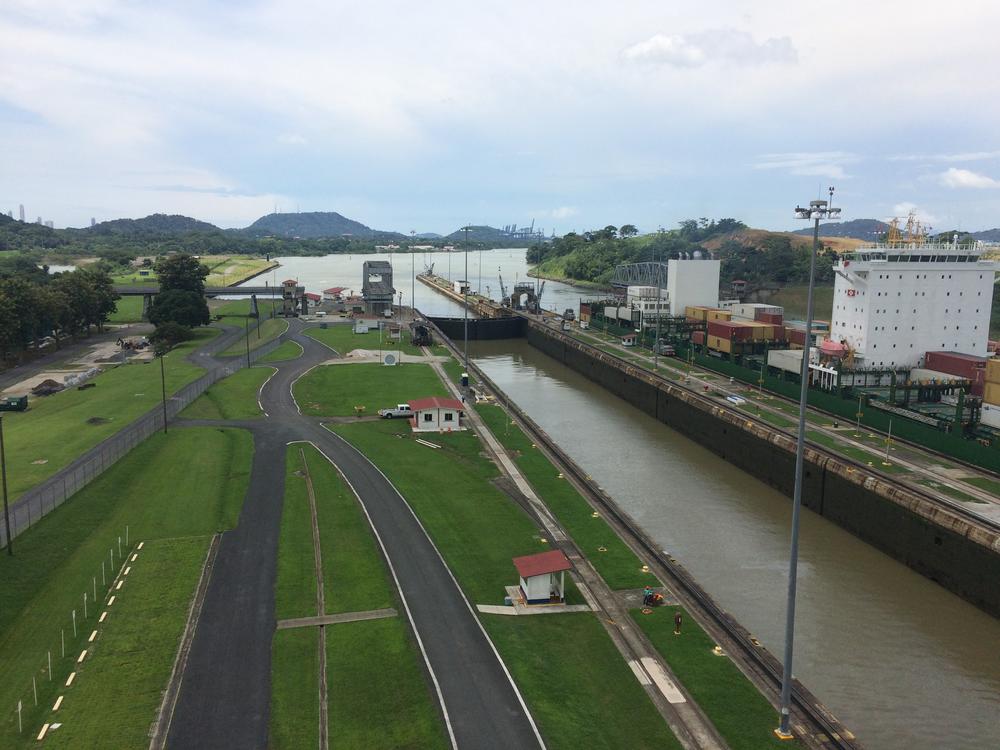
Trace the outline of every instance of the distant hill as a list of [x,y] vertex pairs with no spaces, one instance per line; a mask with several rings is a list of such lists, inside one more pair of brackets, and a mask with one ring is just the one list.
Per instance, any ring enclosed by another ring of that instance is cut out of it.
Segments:
[[441,239],[444,237],[440,233],[432,232],[425,232],[421,233],[417,233],[412,236],[416,239]]
[[[769,238],[778,237],[788,237],[794,247],[811,247],[811,230],[808,237],[800,232],[774,232],[767,230],[745,228],[736,231],[718,235],[700,243],[706,250],[715,251],[719,249],[728,241],[734,241],[747,247],[754,247],[763,245]],[[831,236],[826,234],[826,226],[822,225],[820,238],[822,245],[838,252],[851,250],[858,246],[862,245],[864,241],[850,236]]]
[[104,235],[147,235],[184,234],[194,232],[221,232],[219,228],[212,224],[181,215],[154,214],[138,219],[119,219],[97,223],[93,226],[84,228],[80,231],[91,234]]
[[273,236],[307,238],[335,238],[345,236],[369,239],[375,235],[375,231],[361,223],[347,218],[336,212],[306,212],[304,213],[272,213],[262,217],[240,232],[254,237]]
[[5,214],[0,214],[0,251],[16,251],[49,250],[56,249],[66,244],[66,240],[55,230],[40,224],[23,222],[9,217]]
[[[875,219],[856,219],[850,221],[821,224],[819,233],[824,237],[842,237],[868,241],[873,241],[886,232],[890,226],[886,223]],[[797,235],[811,235],[813,231],[812,226],[790,232]]]
[[971,236],[976,239],[988,242],[1000,242],[1000,228],[996,228],[992,229],[971,233]]
[[[510,239],[502,230],[486,225],[479,225],[475,226],[469,225],[468,238],[470,242],[497,243],[509,243]],[[466,233],[463,228],[446,235],[445,239],[452,241],[464,241],[466,237]]]

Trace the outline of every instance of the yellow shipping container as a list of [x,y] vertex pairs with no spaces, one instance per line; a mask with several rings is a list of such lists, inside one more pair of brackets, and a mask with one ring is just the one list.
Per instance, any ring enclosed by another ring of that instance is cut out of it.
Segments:
[[986,383],[1000,383],[1000,358],[994,357],[987,360],[986,364],[985,379]]
[[707,336],[707,344],[709,349],[730,353],[732,350],[732,342],[727,339],[712,335]]
[[707,321],[729,321],[732,317],[732,313],[728,311],[715,309],[709,309],[707,312]]
[[685,309],[685,314],[687,317],[694,318],[701,320],[706,320],[707,316],[708,308],[701,306],[687,306]]
[[1000,383],[986,382],[984,389],[984,394],[983,398],[984,402],[996,406],[1000,406]]

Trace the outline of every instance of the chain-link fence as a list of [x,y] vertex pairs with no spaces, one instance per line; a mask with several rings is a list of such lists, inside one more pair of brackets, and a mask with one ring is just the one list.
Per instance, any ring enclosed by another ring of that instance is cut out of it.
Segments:
[[[16,537],[97,477],[140,443],[164,427],[164,405],[159,404],[144,415],[119,432],[103,441],[51,477],[21,495],[10,508],[11,537]],[[167,398],[166,412],[169,421],[216,382],[247,366],[247,356],[241,356],[224,365],[213,369]],[[287,337],[282,336],[249,352],[250,364],[254,363],[278,347]],[[0,518],[0,549],[8,543],[5,525]]]

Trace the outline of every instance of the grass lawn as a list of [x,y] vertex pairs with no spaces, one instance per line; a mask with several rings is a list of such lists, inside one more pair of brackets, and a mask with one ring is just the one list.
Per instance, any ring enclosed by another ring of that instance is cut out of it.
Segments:
[[252,367],[240,370],[233,374],[214,384],[202,395],[182,411],[179,416],[192,419],[248,419],[262,416],[262,412],[258,404],[258,393],[262,385],[275,372],[269,367]]
[[108,322],[114,324],[138,322],[142,320],[143,297],[139,296],[122,296],[116,303],[116,311],[109,316]]
[[[29,397],[29,411],[11,412],[4,415],[4,427],[9,491],[12,499],[48,477],[106,438],[122,429],[159,403],[161,398],[160,367],[154,363],[131,363],[111,368],[92,380],[96,387],[81,391],[74,388],[46,397]],[[169,396],[205,372],[186,360],[186,356],[220,331],[213,328],[200,328],[194,330],[194,338],[171,351],[165,358],[166,388]]]
[[681,748],[680,744],[662,719],[596,618],[589,612],[532,617],[482,616],[483,621],[529,705],[549,748],[570,750],[602,748]]
[[428,749],[450,747],[429,680],[425,677],[418,652],[408,633],[404,619],[396,618],[340,624],[326,627],[328,704],[330,733],[329,746],[334,750],[415,748]]
[[[319,723],[318,679],[319,659],[318,627],[275,631],[272,642],[271,695],[271,711],[269,725],[269,748],[276,750],[293,750],[318,747]],[[339,731],[339,727],[334,730],[334,734]]]
[[303,348],[295,341],[288,340],[279,345],[277,348],[267,355],[259,359],[257,363],[267,363],[284,361],[296,359],[303,354]]
[[942,493],[964,502],[985,503],[985,501],[944,484],[930,479],[917,479],[918,483],[932,489],[937,492]]
[[[14,556],[0,555],[0,578],[3,582],[3,605],[0,609],[0,659],[6,679],[0,683],[0,747],[10,747],[16,743],[16,716],[9,710],[20,699],[31,706],[31,675],[41,676],[46,663],[46,650],[52,650],[54,678],[64,681],[97,617],[91,603],[86,621],[82,616],[83,592],[101,592],[102,561],[107,569],[107,582],[111,581],[109,549],[114,548],[114,560],[118,564],[117,538],[129,527],[130,541],[191,537],[201,537],[235,525],[247,487],[252,453],[252,435],[239,429],[191,428],[155,434],[67,502],[14,540]],[[37,733],[38,725],[55,698],[55,688],[63,683],[39,682],[39,709],[26,712],[25,724]],[[77,608],[78,639],[72,637],[71,610]],[[60,657],[60,629],[66,632],[66,659]]]
[[749,417],[785,429],[791,429],[796,427],[798,423],[791,419],[763,410],[758,413],[757,408],[749,403],[738,407],[743,412]]
[[285,480],[285,491],[280,529],[275,590],[275,616],[277,620],[317,615],[316,583],[310,509],[305,477],[305,467],[300,452],[305,446],[295,443],[286,449]]
[[[766,303],[785,307],[785,320],[805,319],[806,315],[808,285],[789,285],[774,295],[765,300]],[[816,318],[820,320],[829,320],[833,307],[833,286],[816,286],[814,292],[814,309]]]
[[393,606],[393,590],[389,583],[388,572],[371,529],[355,496],[328,460],[312,445],[303,445],[316,497],[318,523],[321,543],[323,570],[325,610],[327,614],[385,608]]
[[367,415],[376,414],[379,409],[417,398],[448,395],[444,386],[430,366],[422,363],[409,363],[388,367],[375,363],[339,364],[316,367],[293,385],[293,396],[304,414],[320,416],[354,416],[356,405],[363,405]]
[[235,255],[231,256],[213,256],[209,258],[202,258],[202,263],[210,268],[210,272],[205,281],[205,286],[229,286],[237,284],[274,265],[272,261],[257,257]]
[[249,350],[253,351],[277,338],[288,330],[288,321],[284,318],[268,318],[261,321],[260,326],[256,329],[251,329],[248,336],[244,336],[218,355],[221,356],[240,356],[245,354],[247,350],[247,339],[249,339]]
[[[511,425],[501,407],[493,405],[477,405],[476,410],[502,445],[507,449],[516,453],[515,461],[536,492],[558,519],[612,589],[640,588],[646,585],[659,586],[659,582],[653,574],[641,572],[642,562],[601,517],[592,517],[593,509],[568,481],[557,477],[558,472],[540,450],[532,447],[532,443],[516,425]],[[598,547],[606,547],[607,552],[599,552]]]
[[909,470],[893,462],[888,466],[883,465],[884,452],[874,453],[841,443],[828,435],[815,431],[807,431],[806,435],[808,440],[828,448],[834,452],[864,463],[869,464],[874,468],[890,473],[905,473]]
[[529,517],[491,482],[498,474],[496,467],[481,455],[482,445],[474,434],[468,432],[434,435],[428,439],[442,446],[438,451],[418,444],[411,438],[408,424],[386,421],[331,426],[333,430],[355,445],[385,473],[407,500],[426,528],[472,603],[501,603],[505,594],[503,587],[518,581],[511,557],[547,550],[549,546],[539,541],[539,531]]
[[[324,344],[343,356],[355,349],[379,350],[380,346],[380,335],[378,329],[372,330],[365,334],[354,334],[352,323],[330,323],[327,328],[313,327],[305,329],[303,333]],[[407,354],[418,355],[423,354],[421,348],[410,344],[410,331],[405,326],[401,333],[401,341],[391,341],[387,331],[382,332],[381,349],[386,350],[397,350]]]
[[1000,481],[998,481],[983,477],[967,477],[962,479],[962,481],[979,488],[1000,496]]
[[[210,314],[222,316],[224,318],[239,318],[239,321],[231,320],[226,322],[242,324],[242,319],[248,316],[250,312],[250,298],[233,300],[209,300]],[[282,303],[279,294],[276,300],[258,297],[258,308],[261,316],[266,318],[271,317],[273,310],[281,307]]]
[[677,607],[663,607],[654,610],[651,615],[642,615],[639,610],[633,610],[631,614],[638,625],[649,637],[675,674],[716,727],[732,750],[755,750],[768,747],[801,747],[801,743],[778,740],[772,733],[777,724],[778,712],[726,656],[717,656],[712,653],[715,644],[685,612],[681,636],[673,636],[673,614]]
[[88,747],[142,747],[147,744],[150,725],[154,722],[185,625],[189,605],[199,578],[209,542],[208,537],[190,537],[182,539],[149,541],[145,543],[104,623],[87,625],[87,630],[98,629],[98,635],[84,663],[76,667],[77,675],[71,687],[57,690],[66,697],[57,713],[49,713],[47,720],[61,722],[63,726],[47,735],[46,746],[71,748]]

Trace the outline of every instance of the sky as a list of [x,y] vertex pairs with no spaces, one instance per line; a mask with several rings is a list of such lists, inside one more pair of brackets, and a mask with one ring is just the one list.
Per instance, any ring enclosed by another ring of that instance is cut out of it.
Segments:
[[766,229],[797,229],[792,210],[834,186],[845,218],[886,218],[914,211],[938,231],[1000,227],[1000,56],[994,36],[1000,25],[1000,3],[972,0],[944,3],[850,0],[824,5],[783,2],[578,1],[496,3],[278,1],[5,0],[0,17],[0,210],[53,220],[57,227],[152,213],[181,213],[225,227],[245,226],[269,211],[336,211],[380,230],[449,232],[465,224],[534,224],[556,233],[632,223],[645,233],[694,217],[733,217]]

